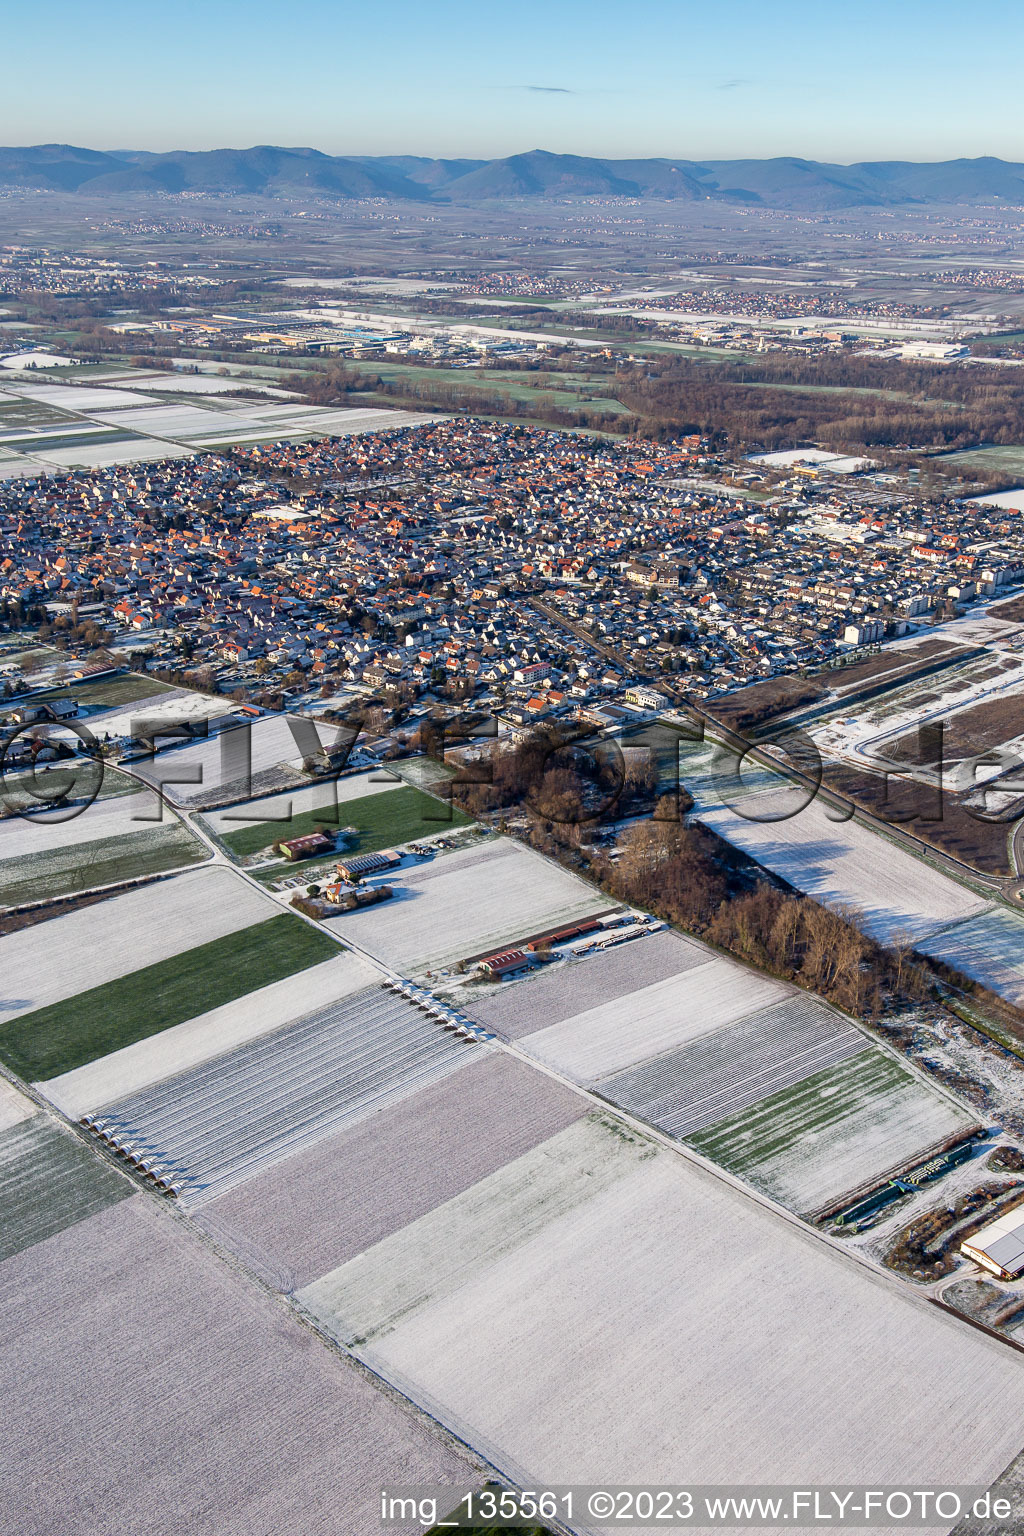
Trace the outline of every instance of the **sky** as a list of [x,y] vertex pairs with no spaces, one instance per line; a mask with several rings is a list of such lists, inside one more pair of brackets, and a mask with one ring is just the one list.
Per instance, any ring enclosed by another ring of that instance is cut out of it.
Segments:
[[52,0],[43,8],[24,0],[7,0],[0,74],[0,144],[65,142],[103,149],[196,149],[270,144],[313,147],[331,153],[493,157],[534,149],[605,157],[756,158],[783,154],[841,162],[885,158],[929,160],[989,154],[1024,161],[1024,120],[1016,109],[1016,80],[1005,71],[1024,43],[1024,5],[995,0],[975,9],[951,0],[815,0],[637,0],[613,6],[598,0],[520,0],[509,6],[482,0],[384,0],[355,6],[346,0],[176,0],[170,5],[139,5],[136,0]]

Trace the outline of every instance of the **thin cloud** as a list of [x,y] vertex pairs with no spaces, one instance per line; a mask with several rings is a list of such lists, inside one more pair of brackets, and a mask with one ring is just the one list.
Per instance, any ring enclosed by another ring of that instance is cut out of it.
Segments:
[[754,83],[752,80],[745,78],[735,78],[716,83],[716,89],[722,91],[732,90],[748,86]]
[[578,94],[572,90],[567,88],[536,85],[528,85],[527,90],[535,93],[572,95],[570,94]]

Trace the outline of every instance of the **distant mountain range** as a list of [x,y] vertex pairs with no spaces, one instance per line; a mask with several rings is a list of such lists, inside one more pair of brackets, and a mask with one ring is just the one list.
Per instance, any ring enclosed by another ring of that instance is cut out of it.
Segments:
[[1000,203],[1024,207],[1024,165],[989,157],[928,163],[888,161],[840,165],[793,158],[696,161],[672,159],[613,160],[535,151],[498,159],[433,159],[414,156],[331,156],[312,149],[263,146],[242,150],[180,151],[165,154],[125,150],[110,153],[64,145],[0,148],[0,186],[114,196],[135,193],[197,193],[294,197],[309,194],[340,199],[377,198],[470,204],[513,199],[611,197],[690,201],[714,199],[729,203],[812,211],[850,207]]

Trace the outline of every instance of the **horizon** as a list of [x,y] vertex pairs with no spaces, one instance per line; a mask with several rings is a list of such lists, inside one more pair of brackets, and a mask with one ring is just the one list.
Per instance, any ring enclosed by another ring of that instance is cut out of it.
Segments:
[[273,142],[266,140],[235,144],[217,143],[192,147],[177,144],[165,149],[153,149],[139,144],[101,145],[63,140],[0,144],[0,149],[27,151],[33,149],[76,149],[113,156],[142,153],[160,156],[183,154],[247,153],[263,150],[276,150],[288,153],[310,153],[331,158],[355,160],[409,158],[428,160],[459,160],[489,162],[514,159],[539,154],[599,161],[620,161],[645,160],[699,165],[713,162],[764,163],[775,161],[801,162],[818,165],[835,165],[845,169],[861,166],[896,164],[930,165],[994,161],[1009,165],[1024,164],[1024,150],[1019,160],[991,153],[967,154],[917,158],[892,154],[877,156],[871,159],[829,160],[809,155],[789,154],[762,155],[746,154],[696,156],[691,154],[654,153],[642,155],[615,155],[551,149],[540,145],[493,155],[476,154],[466,151],[444,154],[400,150],[384,151],[325,150],[314,144]]
[[[122,0],[102,0],[86,12],[71,0],[54,0],[50,27],[39,29],[24,11],[8,24],[5,110],[0,112],[0,139],[7,143],[128,143],[154,153],[197,150],[226,136],[254,144],[316,143],[328,154],[381,155],[415,152],[446,158],[506,158],[517,143],[558,142],[562,152],[604,159],[663,158],[665,143],[687,143],[686,159],[768,158],[793,158],[848,165],[885,158],[922,161],[986,157],[1024,160],[1024,135],[1008,113],[986,52],[957,46],[964,23],[952,0],[912,0],[898,8],[864,0],[854,35],[842,16],[793,0],[767,13],[751,0],[739,0],[712,17],[694,5],[642,0],[625,22],[601,28],[580,0],[568,0],[555,10],[527,0],[512,28],[480,14],[463,0],[442,0],[428,12],[399,0],[386,33],[364,11],[301,0],[284,31],[265,0],[243,11],[229,0],[208,5],[182,0],[172,18],[130,12]],[[998,0],[985,19],[1007,54],[1024,32],[1019,8]]]

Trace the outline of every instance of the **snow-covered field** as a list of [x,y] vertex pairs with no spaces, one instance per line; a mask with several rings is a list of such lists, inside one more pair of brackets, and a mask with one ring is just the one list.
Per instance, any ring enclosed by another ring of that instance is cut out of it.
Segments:
[[[245,773],[244,744],[236,730],[223,735],[163,750],[153,760],[143,760],[133,765],[138,775],[151,785],[163,785],[166,796],[174,805],[187,805],[205,795],[238,783]],[[251,776],[282,764],[299,767],[304,752],[289,727],[289,716],[271,716],[255,720],[248,730]],[[303,745],[307,739],[305,733],[315,730],[321,743],[332,744],[337,734],[329,727],[304,720],[298,727]]]
[[376,982],[378,974],[349,952],[339,952],[338,956],[153,1035],[46,1082],[43,1089],[50,1100],[72,1119],[210,1060]]
[[608,897],[513,840],[501,838],[467,850],[450,853],[432,863],[405,871],[391,883],[396,891],[394,899],[363,911],[328,920],[328,926],[403,973],[415,975],[431,967],[445,967],[466,956],[509,948],[529,935],[609,909]]
[[601,1004],[521,1039],[521,1047],[542,1062],[581,1083],[590,1083],[729,1024],[741,1017],[786,996],[784,984],[706,951],[699,962],[680,974],[636,990],[627,997]]
[[392,777],[380,769],[315,783],[307,787],[259,798],[248,802],[206,813],[203,820],[216,835],[223,836],[244,827],[270,820],[280,820],[316,812],[331,812],[336,804],[340,806],[348,801],[404,787],[403,780]]
[[[4,1524],[19,1536],[57,1536],[57,1531],[137,1536],[380,1536],[380,1488],[398,1478],[429,1486],[478,1485],[477,1466],[364,1376],[316,1345],[303,1327],[214,1256],[185,1223],[171,1220],[138,1194],[11,1259],[3,1267],[0,1321],[5,1343],[0,1369],[9,1468],[18,1466],[18,1475],[5,1477]],[[391,1528],[397,1536],[423,1535],[423,1523],[403,1521]],[[86,1382],[102,1391],[103,1411],[83,1401]]]
[[847,1482],[876,1486],[910,1484],[924,1469],[944,1485],[990,1483],[1019,1449],[1018,1417],[1024,1412],[1024,1360],[795,1229],[669,1152],[629,1142],[590,1120],[583,1136],[575,1126],[301,1293],[299,1298],[380,1370],[529,1487],[578,1482],[658,1485]]
[[38,1113],[36,1105],[4,1079],[0,1077],[0,1133]]
[[290,1292],[338,1266],[457,1196],[588,1113],[588,1100],[504,1052],[478,1052],[460,1069],[272,1167],[199,1209],[198,1223],[228,1247],[271,1266],[275,1287]]
[[224,867],[192,870],[6,935],[3,939],[2,995],[0,999],[0,1019],[9,1019],[70,997],[187,950],[275,916],[281,908]]
[[954,925],[921,942],[918,947],[925,953],[941,960],[965,973],[1018,1006],[1024,1006],[1024,916],[1002,908],[995,908],[965,922]]
[[232,706],[229,700],[185,689],[166,691],[89,716],[88,726],[97,736],[109,735],[113,737],[130,736],[133,731],[133,724],[160,722],[167,725],[194,721],[198,719],[211,719],[230,712]]
[[865,1050],[737,1112],[688,1138],[694,1148],[799,1213],[809,1213],[870,1182],[918,1160],[947,1138],[968,1128],[977,1118],[877,1046],[865,1043]]
[[767,791],[745,802],[745,816],[724,807],[700,810],[698,819],[800,890],[829,906],[855,907],[862,916],[861,927],[873,937],[886,942],[900,932],[919,939],[941,925],[982,912],[988,905],[985,900],[854,820],[839,823],[830,819],[823,802],[815,800],[795,816],[771,822],[747,819],[752,815],[766,816],[777,809],[776,791]]
[[630,1006],[628,999],[636,991],[675,976],[705,962],[709,955],[706,947],[667,928],[626,944],[550,965],[523,978],[504,982],[499,986],[481,986],[463,993],[458,1006],[487,1028],[507,1039],[517,1039],[621,998],[623,1010]]
[[144,790],[137,794],[120,795],[98,799],[68,819],[57,821],[35,817],[8,816],[0,820],[0,890],[2,890],[2,865],[3,861],[65,849],[74,849],[88,842],[113,837],[125,837],[155,828],[159,821],[159,799],[152,791]]
[[827,1066],[865,1050],[867,1037],[843,1016],[813,997],[799,991],[724,1028],[704,1034],[684,1045],[606,1079],[601,1086],[602,1095],[680,1140],[805,1078]]

